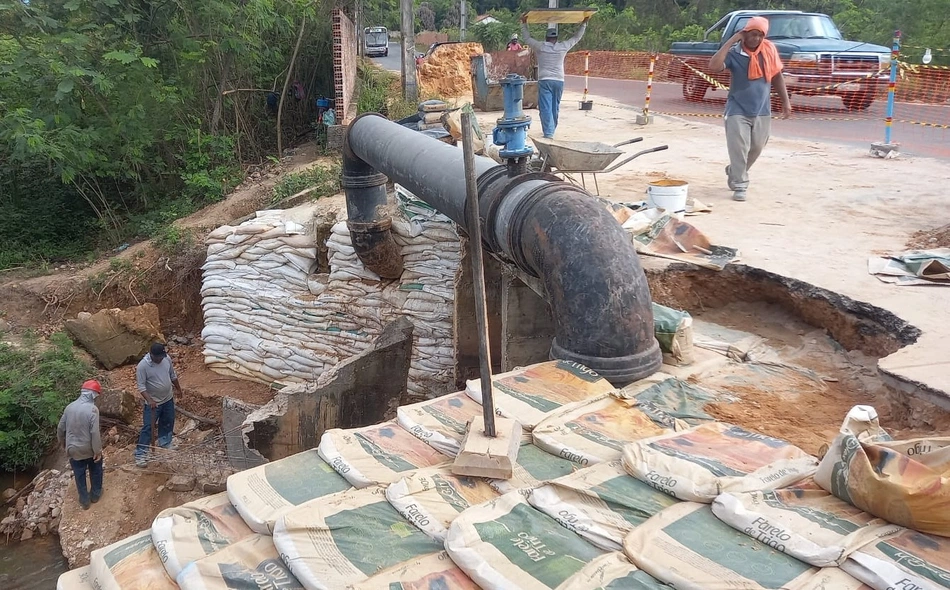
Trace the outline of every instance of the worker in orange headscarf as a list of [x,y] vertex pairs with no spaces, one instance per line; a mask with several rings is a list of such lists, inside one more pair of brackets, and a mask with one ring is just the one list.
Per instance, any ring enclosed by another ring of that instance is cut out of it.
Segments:
[[783,66],[775,46],[766,37],[770,23],[765,17],[757,16],[750,19],[741,30],[727,40],[710,60],[708,68],[712,72],[717,73],[728,69],[732,75],[724,116],[730,164],[726,168],[728,186],[733,191],[733,200],[745,201],[749,182],[748,171],[759,156],[770,138],[771,106],[770,94],[774,88],[780,99],[782,112],[779,118],[785,119],[791,115],[791,107],[782,72]]

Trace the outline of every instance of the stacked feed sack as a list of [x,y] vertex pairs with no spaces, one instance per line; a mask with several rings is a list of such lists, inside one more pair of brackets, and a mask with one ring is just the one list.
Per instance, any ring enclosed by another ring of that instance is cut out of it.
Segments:
[[401,249],[405,272],[398,281],[385,281],[363,266],[352,246],[345,220],[335,224],[327,241],[330,274],[314,274],[318,246],[313,225],[313,205],[284,210],[258,212],[257,217],[238,226],[222,226],[209,235],[202,291],[205,320],[205,362],[215,371],[260,381],[287,384],[310,382],[338,362],[365,351],[388,323],[404,314],[415,326],[409,385],[410,396],[417,401],[453,390],[454,380],[453,316],[454,312],[454,281],[461,257],[459,238],[451,221],[397,186],[398,209],[393,216],[393,236]]

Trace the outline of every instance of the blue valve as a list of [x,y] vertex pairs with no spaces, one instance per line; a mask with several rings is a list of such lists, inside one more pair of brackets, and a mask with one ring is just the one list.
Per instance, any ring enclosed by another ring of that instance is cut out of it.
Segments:
[[500,81],[503,90],[504,116],[496,121],[497,126],[493,131],[493,141],[495,145],[504,146],[498,153],[504,159],[529,157],[533,152],[533,148],[527,145],[527,131],[530,126],[531,118],[523,113],[523,88],[526,81],[525,77],[515,74],[509,74]]

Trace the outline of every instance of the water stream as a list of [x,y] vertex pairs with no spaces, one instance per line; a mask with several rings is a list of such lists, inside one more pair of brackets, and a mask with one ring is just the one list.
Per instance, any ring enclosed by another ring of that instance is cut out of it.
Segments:
[[[39,537],[23,542],[13,538],[7,539],[0,537],[0,590],[53,590],[56,586],[56,581],[60,574],[68,570],[68,563],[62,554],[58,536],[50,534],[44,537]],[[12,473],[0,471],[0,491],[10,488],[19,490],[36,476],[36,471]],[[6,516],[6,510],[2,510],[0,516]]]

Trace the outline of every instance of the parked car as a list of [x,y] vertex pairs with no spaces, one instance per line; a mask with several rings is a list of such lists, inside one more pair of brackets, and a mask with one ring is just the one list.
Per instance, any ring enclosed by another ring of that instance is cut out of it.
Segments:
[[[796,11],[758,11],[744,10],[729,13],[706,31],[703,42],[673,42],[670,53],[725,85],[729,85],[729,72],[711,73],[708,69],[708,61],[716,51],[754,16],[764,16],[770,23],[767,38],[774,43],[785,66],[784,76],[789,94],[804,93],[840,96],[845,107],[850,110],[865,110],[872,104],[881,89],[886,88],[892,51],[886,47],[863,42],[845,40],[831,18],[825,14]],[[684,98],[689,101],[702,101],[711,84],[678,60],[674,60],[671,69],[671,78],[682,81]]]

